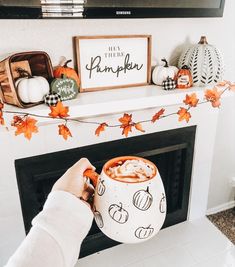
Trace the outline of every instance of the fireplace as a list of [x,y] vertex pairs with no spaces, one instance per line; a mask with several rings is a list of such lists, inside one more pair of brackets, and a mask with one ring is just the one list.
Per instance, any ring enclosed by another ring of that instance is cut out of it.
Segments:
[[[164,185],[166,193],[168,210],[166,220],[163,227],[167,227],[180,222],[187,220],[189,198],[193,157],[196,126],[188,127],[165,131],[124,139],[92,145],[26,158],[15,160],[16,173],[25,229],[26,234],[30,230],[32,218],[42,209],[47,196],[50,191],[53,184],[63,173],[81,157],[87,157],[96,166],[98,173],[106,161],[111,158],[123,155],[134,155],[144,157],[152,161],[158,166]],[[92,227],[81,247],[80,258],[101,250],[117,245],[118,243],[110,239],[103,234],[93,221]]]

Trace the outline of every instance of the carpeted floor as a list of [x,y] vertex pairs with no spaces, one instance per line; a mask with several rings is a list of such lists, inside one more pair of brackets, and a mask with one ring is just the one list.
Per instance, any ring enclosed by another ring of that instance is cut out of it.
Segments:
[[227,210],[211,215],[209,215],[207,216],[210,221],[225,235],[235,244],[235,208]]

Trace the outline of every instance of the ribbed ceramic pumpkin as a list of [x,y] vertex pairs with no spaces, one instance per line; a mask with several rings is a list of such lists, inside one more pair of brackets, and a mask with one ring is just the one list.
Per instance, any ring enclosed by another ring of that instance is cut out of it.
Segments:
[[223,59],[221,54],[217,48],[209,44],[208,43],[205,36],[202,36],[199,43],[188,48],[181,54],[178,64],[178,67],[181,69],[186,64],[191,70],[193,81],[193,86],[205,86],[209,84],[217,83],[223,79],[224,70],[224,66]]

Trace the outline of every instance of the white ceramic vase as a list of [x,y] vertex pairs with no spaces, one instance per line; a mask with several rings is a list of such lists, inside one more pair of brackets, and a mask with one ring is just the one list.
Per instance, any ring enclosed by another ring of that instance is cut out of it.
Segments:
[[193,85],[196,86],[203,87],[210,84],[215,84],[223,80],[224,70],[224,64],[222,56],[220,52],[217,48],[212,45],[208,44],[205,36],[202,36],[198,44],[192,46],[186,49],[181,55],[179,59],[178,66],[181,69],[185,64],[190,68],[193,80]]

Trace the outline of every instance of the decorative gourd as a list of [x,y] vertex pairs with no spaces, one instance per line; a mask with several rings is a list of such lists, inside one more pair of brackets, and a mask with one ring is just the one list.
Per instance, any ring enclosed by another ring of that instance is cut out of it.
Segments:
[[151,194],[149,192],[149,188],[148,186],[146,190],[140,190],[135,193],[133,197],[133,205],[140,210],[145,211],[149,209],[152,204],[153,200],[153,198]]
[[73,60],[67,60],[64,64],[63,66],[59,66],[55,68],[53,73],[55,78],[59,78],[63,76],[61,75],[65,75],[69,78],[71,78],[75,80],[77,84],[78,88],[80,85],[80,80],[78,75],[76,71],[72,68],[67,66],[67,64],[71,62]]
[[178,71],[177,76],[177,88],[182,89],[186,89],[192,87],[193,85],[192,75],[190,69],[187,65],[185,65]]
[[178,68],[174,66],[169,66],[167,60],[165,59],[160,60],[162,61],[166,64],[163,66],[157,66],[153,69],[152,76],[152,80],[154,84],[159,85],[161,86],[164,80],[166,80],[168,76],[169,77],[172,79],[174,79],[178,71]]
[[147,227],[141,227],[137,228],[137,230],[135,232],[135,236],[139,239],[146,239],[150,237],[153,233],[154,232],[154,228],[150,227],[152,226],[150,225]]
[[104,180],[101,180],[98,185],[97,189],[97,193],[100,197],[101,196],[105,193],[106,188],[104,184]]
[[57,93],[61,96],[61,100],[63,101],[75,98],[77,96],[78,92],[78,87],[76,82],[74,79],[66,77],[64,74],[61,78],[57,78],[52,81],[51,86],[51,91]]
[[33,76],[28,72],[26,70],[18,68],[18,72],[20,73],[20,77],[23,77],[16,80],[15,85],[17,89],[18,95],[22,102],[27,103],[35,103],[39,102],[43,100],[44,95],[49,93],[50,87],[48,82],[44,77],[40,76]]
[[174,90],[176,87],[176,81],[169,77],[167,77],[167,79],[163,81],[163,84],[162,85],[164,90]]
[[116,204],[112,204],[109,208],[109,214],[113,220],[121,224],[122,224],[126,223],[129,217],[129,216],[128,212],[124,209],[122,207],[122,203],[120,203],[120,206]]
[[97,225],[100,229],[101,228],[104,226],[103,219],[99,211],[98,212],[94,206],[94,210],[93,214],[94,212],[94,217]]
[[52,106],[56,105],[60,100],[61,102],[61,96],[58,94],[54,92],[53,92],[46,94],[44,97],[44,101],[48,106]]
[[224,69],[224,65],[222,56],[219,50],[213,46],[208,43],[206,37],[202,36],[198,44],[192,46],[186,49],[180,56],[178,64],[179,68],[182,68],[182,66],[187,65],[189,66],[192,72],[193,84],[195,86],[205,86],[209,84],[217,83],[223,79]]

